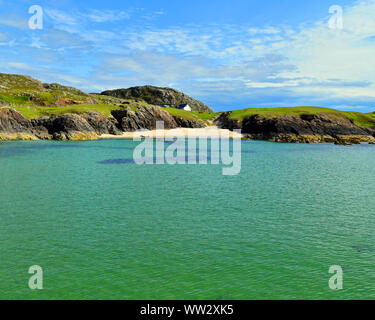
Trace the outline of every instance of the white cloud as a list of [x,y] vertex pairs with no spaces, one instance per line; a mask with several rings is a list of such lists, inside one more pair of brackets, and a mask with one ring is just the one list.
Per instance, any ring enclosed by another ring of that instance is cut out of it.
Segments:
[[14,15],[4,14],[0,16],[0,25],[4,25],[7,26],[12,27],[23,30],[28,28],[28,18],[18,17],[20,16]]
[[313,78],[317,81],[325,81],[334,78],[344,81],[363,83],[366,82],[372,83],[371,87],[361,88],[361,84],[355,88],[349,88],[339,83],[336,87],[320,87],[321,93],[325,92],[329,92],[337,96],[350,96],[355,97],[363,95],[371,97],[375,97],[375,92],[373,83],[375,83],[375,62],[374,58],[375,46],[375,42],[367,39],[375,34],[375,19],[373,18],[375,11],[375,0],[359,1],[356,6],[348,7],[344,8],[344,29],[330,29],[326,21],[320,21],[310,28],[305,28],[295,35],[292,40],[284,42],[282,47],[276,49],[282,54],[290,59],[297,67],[297,71],[287,72],[282,73],[281,76],[296,77],[301,76]]
[[75,18],[70,14],[58,10],[52,9],[45,9],[45,13],[56,23],[58,24],[71,25],[75,25],[77,22]]
[[130,19],[130,15],[129,13],[124,11],[108,10],[95,10],[91,9],[90,11],[89,9],[89,13],[81,14],[82,16],[87,18],[94,22],[100,23],[105,22],[111,22]]
[[248,31],[250,35],[267,34],[278,34],[282,32],[283,31],[278,28],[270,26],[269,26],[265,28],[250,28]]

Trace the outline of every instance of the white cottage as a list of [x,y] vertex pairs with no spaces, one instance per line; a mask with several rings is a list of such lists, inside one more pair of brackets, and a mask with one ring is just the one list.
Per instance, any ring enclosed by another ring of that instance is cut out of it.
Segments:
[[191,107],[187,104],[181,104],[176,108],[181,109],[187,111],[192,111]]

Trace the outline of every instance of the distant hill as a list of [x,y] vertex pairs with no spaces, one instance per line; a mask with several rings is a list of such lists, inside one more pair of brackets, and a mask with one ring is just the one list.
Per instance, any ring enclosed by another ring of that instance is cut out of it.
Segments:
[[25,75],[9,74],[0,73],[0,105],[18,106],[29,105],[49,107],[58,107],[70,105],[85,104],[91,105],[100,103],[104,104],[121,103],[119,99],[107,97],[109,96],[92,95],[75,88],[54,83],[50,84],[44,83]]
[[111,96],[113,97],[125,99],[139,99],[144,101],[150,104],[156,105],[166,103],[170,104],[173,106],[177,106],[181,104],[187,104],[191,107],[193,111],[202,112],[213,112],[213,110],[203,103],[175,89],[150,86],[138,86],[125,89],[108,90],[101,93],[101,95]]

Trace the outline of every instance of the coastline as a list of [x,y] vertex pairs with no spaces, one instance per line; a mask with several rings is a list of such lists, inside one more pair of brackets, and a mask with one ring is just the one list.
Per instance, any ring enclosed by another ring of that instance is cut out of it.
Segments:
[[217,138],[243,139],[245,135],[226,129],[222,129],[215,126],[210,126],[203,128],[186,128],[164,129],[158,129],[141,131],[129,132],[123,132],[121,135],[103,134],[99,136],[99,139],[123,139],[146,138],[158,139],[165,138],[200,138],[198,137]]
[[[188,120],[170,114],[161,108],[154,106],[150,107],[141,107],[135,112],[126,107],[111,111],[111,116],[107,117],[97,112],[75,113],[67,113],[59,116],[43,117],[29,119],[16,110],[9,107],[0,107],[0,141],[19,140],[40,140],[79,141],[105,139],[166,138],[212,138],[257,140],[287,143],[333,143],[339,145],[349,145],[363,143],[375,144],[375,129],[356,125],[346,117],[334,117],[328,114],[303,114],[299,116],[287,115],[269,118],[258,114],[239,120],[231,118],[231,112],[223,113],[212,121]],[[162,128],[158,127],[158,122],[163,122]],[[237,132],[238,128],[242,133]]]

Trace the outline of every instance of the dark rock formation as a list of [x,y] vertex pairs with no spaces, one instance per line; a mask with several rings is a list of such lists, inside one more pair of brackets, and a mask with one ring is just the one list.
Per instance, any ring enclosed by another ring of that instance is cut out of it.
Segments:
[[89,140],[97,138],[95,130],[84,117],[76,114],[64,114],[57,117],[54,116],[49,118],[47,117],[43,117],[36,119],[32,120],[35,127],[44,128],[48,131],[49,135],[51,135],[53,139],[60,140]]
[[346,118],[338,116],[331,116],[323,114],[317,115],[301,115],[300,117],[290,116],[285,116],[269,119],[256,115],[250,117],[244,120],[242,124],[242,128],[244,132],[249,133],[260,134],[266,136],[268,135],[272,137],[276,134],[282,134],[289,133],[299,135],[327,135],[335,137],[339,135],[369,135],[371,130],[356,126]]
[[205,126],[201,122],[194,120],[186,120],[179,117],[175,117],[171,115],[166,111],[161,108],[157,107],[150,106],[144,107],[140,106],[135,112],[129,107],[125,107],[119,110],[113,110],[111,113],[113,117],[117,120],[120,126],[123,131],[134,131],[138,130],[143,129],[151,130],[156,128],[156,121],[164,121],[164,129],[170,129],[180,127],[197,128]]
[[2,107],[0,110],[0,140],[30,140],[43,139],[66,140],[89,140],[96,139],[103,134],[121,135],[123,131],[135,131],[141,129],[156,129],[156,121],[163,121],[165,129],[181,127],[195,128],[204,127],[203,123],[197,120],[188,120],[172,116],[166,111],[158,107],[141,107],[133,112],[129,106],[121,109],[112,111],[114,118],[108,118],[99,113],[89,112],[81,115],[75,114],[64,114],[60,116],[44,117],[29,120],[18,112],[10,108]]
[[126,89],[107,90],[101,93],[103,95],[112,96],[117,98],[126,99],[137,99],[142,100],[150,104],[156,105],[165,103],[170,104],[173,106],[177,106],[181,104],[189,104],[193,111],[213,112],[213,110],[203,103],[177,90],[170,88],[164,88],[152,86],[139,86]]
[[98,135],[106,133],[113,134],[121,134],[121,131],[117,129],[114,119],[112,120],[108,119],[102,115],[94,113],[89,113],[82,116],[75,114],[66,114],[56,117],[42,117],[30,120],[26,118],[21,114],[12,108],[0,108],[0,140],[20,140],[24,139],[28,140],[45,139],[68,140],[89,140],[98,138]]
[[0,132],[7,133],[26,133],[31,134],[32,125],[31,121],[26,118],[20,113],[13,109],[5,107],[1,107],[0,110]]
[[204,128],[205,126],[205,124],[203,122],[194,120],[184,119],[180,117],[174,116],[173,117],[176,122],[177,126],[177,127],[190,128]]
[[214,119],[214,124],[215,122],[217,126],[224,129],[234,130],[235,129],[242,129],[242,125],[241,121],[235,119],[231,119],[230,116],[232,113],[230,110],[229,112],[225,112],[221,113],[218,117]]
[[130,107],[126,107],[119,110],[113,110],[111,113],[113,117],[117,120],[120,126],[123,131],[134,131],[142,129],[156,129],[156,121],[164,121],[164,128],[168,129],[178,127],[172,116],[166,111],[158,107],[140,107],[134,112]]
[[18,112],[10,108],[2,107],[0,110],[0,140],[37,140],[36,132],[31,121]]
[[83,116],[89,124],[95,131],[98,135],[105,134],[119,135],[123,132],[119,129],[119,125],[116,119],[112,118],[108,118],[103,115],[99,113],[93,112],[88,112],[88,113],[83,115]]
[[232,129],[242,129],[242,132],[248,134],[247,138],[280,142],[299,142],[303,143],[326,142],[333,142],[337,144],[351,144],[375,140],[375,130],[361,127],[354,124],[346,117],[336,114],[304,114],[299,117],[287,115],[271,118],[267,118],[260,115],[253,115],[241,121],[230,118],[231,111],[221,114],[215,121],[223,128]]

